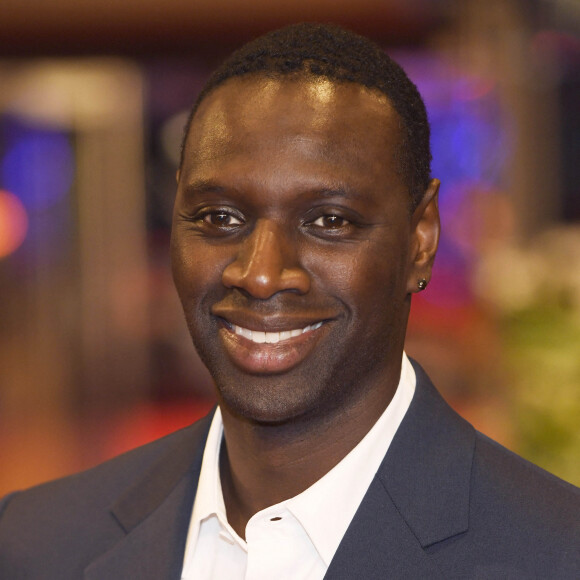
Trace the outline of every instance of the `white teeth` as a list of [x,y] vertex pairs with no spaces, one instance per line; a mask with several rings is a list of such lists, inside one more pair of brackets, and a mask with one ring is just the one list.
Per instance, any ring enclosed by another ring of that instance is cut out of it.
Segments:
[[244,337],[250,340],[252,339],[252,331],[242,327],[235,327],[236,329],[236,334],[239,334]]
[[264,343],[274,344],[291,338],[299,336],[304,333],[320,328],[324,322],[320,321],[312,325],[309,325],[302,329],[296,329],[288,331],[274,332],[253,331],[236,325],[232,325],[235,334],[243,337],[255,343],[261,344]]
[[266,342],[266,334],[265,332],[257,331],[251,331],[251,340],[254,342],[258,343],[262,343]]

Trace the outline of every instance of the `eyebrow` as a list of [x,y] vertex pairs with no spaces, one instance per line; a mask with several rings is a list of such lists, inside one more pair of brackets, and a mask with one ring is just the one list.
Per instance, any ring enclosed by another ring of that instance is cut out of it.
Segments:
[[334,197],[343,198],[360,198],[361,194],[356,190],[351,188],[341,186],[326,188],[315,190],[312,191],[322,198],[330,198]]
[[[355,189],[341,185],[334,187],[321,187],[305,188],[304,193],[312,195],[321,198],[344,198],[359,199],[363,196]],[[237,189],[221,185],[210,179],[198,179],[185,186],[185,191],[187,195],[210,193],[223,193],[228,190]]]
[[211,180],[199,179],[185,185],[185,192],[189,194],[198,193],[219,193],[224,192],[226,188],[217,184],[217,183]]

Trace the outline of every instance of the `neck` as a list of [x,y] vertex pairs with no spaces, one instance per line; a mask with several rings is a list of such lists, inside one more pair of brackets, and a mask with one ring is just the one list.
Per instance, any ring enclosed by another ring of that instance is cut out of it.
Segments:
[[240,537],[244,537],[247,522],[258,511],[291,498],[307,489],[327,473],[338,463],[362,440],[384,411],[394,395],[398,381],[398,375],[390,388],[380,391],[380,396],[371,401],[367,398],[320,420],[291,421],[283,424],[260,424],[231,413],[226,406],[221,405],[225,438],[220,457],[220,471],[223,494],[228,520]]

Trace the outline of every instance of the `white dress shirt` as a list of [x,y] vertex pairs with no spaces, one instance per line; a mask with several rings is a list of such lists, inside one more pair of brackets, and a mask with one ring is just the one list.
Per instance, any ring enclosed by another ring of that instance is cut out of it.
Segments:
[[219,458],[223,429],[221,414],[218,408],[213,419],[207,440],[186,544],[182,580],[272,580],[321,580],[383,459],[396,432],[408,409],[415,390],[416,376],[407,357],[404,353],[400,380],[394,396],[387,408],[371,429],[355,448],[324,476],[299,495],[267,508],[255,514],[247,523],[244,542],[228,523],[220,481]]

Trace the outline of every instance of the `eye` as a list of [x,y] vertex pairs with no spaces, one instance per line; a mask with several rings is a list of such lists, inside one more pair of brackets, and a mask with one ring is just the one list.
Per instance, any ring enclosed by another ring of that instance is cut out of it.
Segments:
[[318,218],[311,223],[315,226],[327,229],[338,229],[347,226],[350,222],[344,218],[338,215],[328,214],[330,215],[325,215]]
[[213,226],[225,228],[235,226],[242,225],[243,223],[242,219],[229,212],[222,210],[216,210],[214,211],[208,211],[201,215],[199,219],[204,223]]

